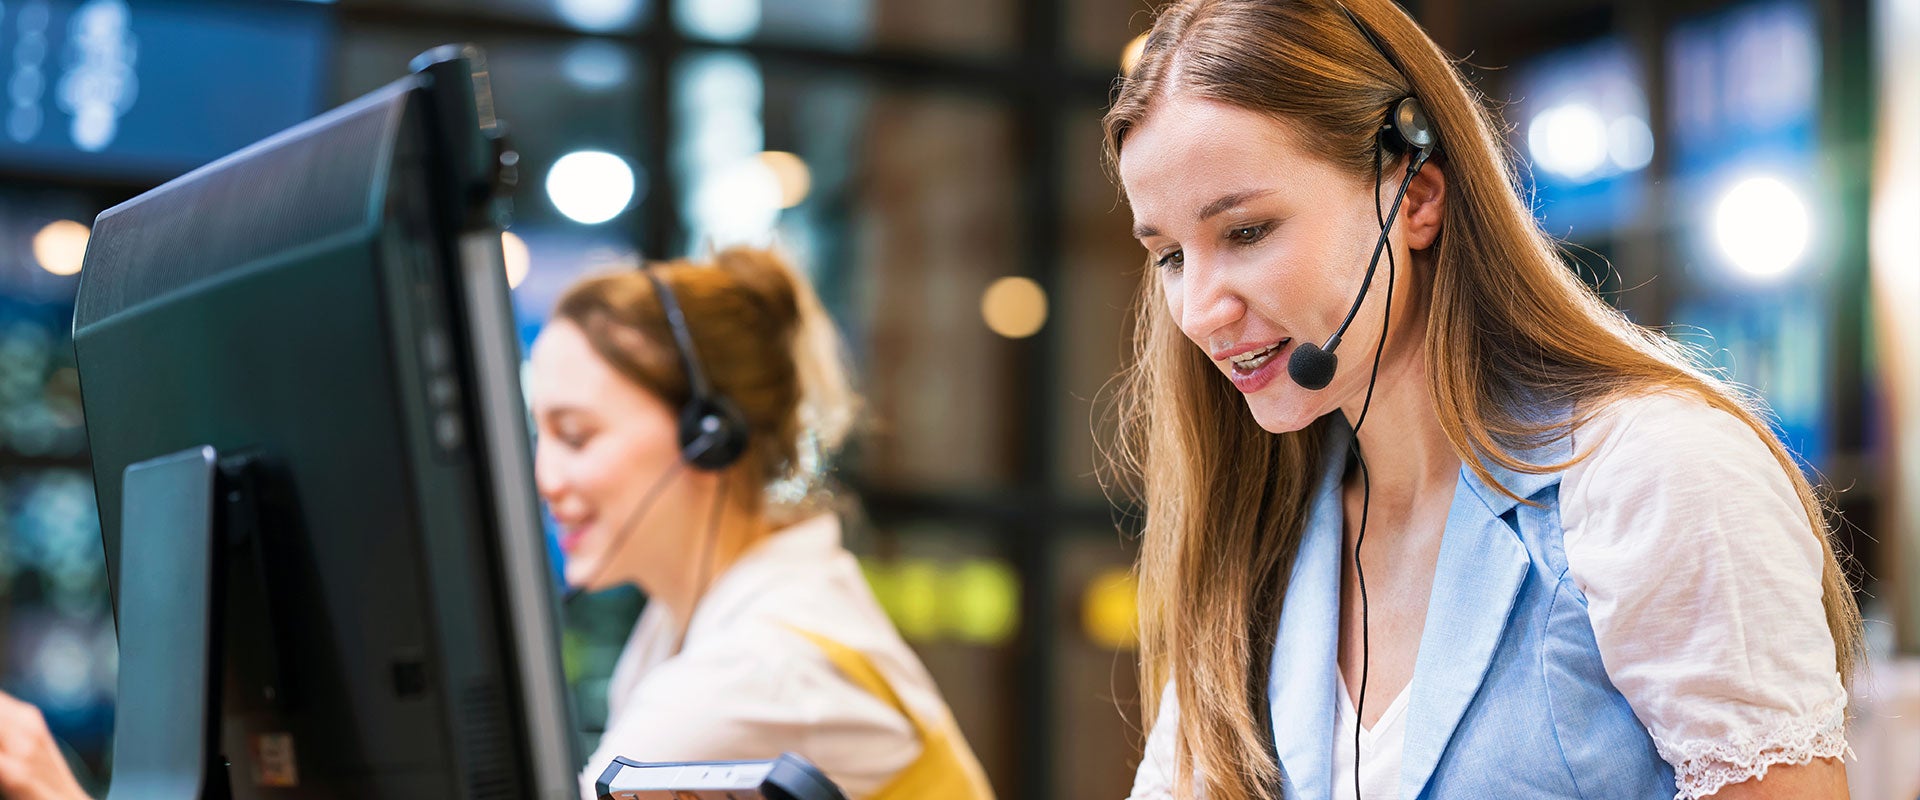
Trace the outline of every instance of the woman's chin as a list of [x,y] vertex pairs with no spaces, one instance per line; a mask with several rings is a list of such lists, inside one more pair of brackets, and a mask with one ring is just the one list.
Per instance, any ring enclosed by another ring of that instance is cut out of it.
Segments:
[[1305,391],[1294,387],[1273,387],[1280,390],[1270,393],[1277,396],[1261,396],[1268,393],[1247,396],[1248,407],[1258,425],[1267,432],[1277,434],[1292,432],[1305,429],[1324,413],[1312,404],[1303,402],[1306,398],[1297,396]]
[[568,587],[576,590],[589,592],[598,590],[603,587],[595,584],[594,580],[598,571],[595,560],[587,558],[579,558],[569,557],[566,561],[564,571],[564,578]]

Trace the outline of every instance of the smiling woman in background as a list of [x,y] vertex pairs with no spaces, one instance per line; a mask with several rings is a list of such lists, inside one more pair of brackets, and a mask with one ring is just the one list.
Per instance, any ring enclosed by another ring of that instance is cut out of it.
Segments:
[[[706,262],[679,261],[589,278],[570,288],[532,349],[533,413],[537,424],[536,483],[561,529],[568,584],[581,591],[637,584],[650,599],[612,675],[608,729],[580,776],[581,796],[594,799],[593,782],[617,755],[644,762],[764,760],[790,751],[806,757],[855,800],[991,800],[993,793],[934,682],[879,608],[830,508],[821,466],[843,440],[855,410],[837,334],[806,281],[773,252],[730,248]],[[86,800],[36,709],[0,692],[0,798],[7,800]]]
[[531,353],[537,487],[562,530],[568,584],[589,592],[630,582],[650,598],[612,676],[608,729],[582,775],[582,796],[593,797],[592,782],[616,755],[642,761],[766,759],[789,750],[808,758],[854,798],[976,800],[993,796],[935,684],[877,605],[826,501],[819,467],[841,442],[855,411],[836,332],[807,283],[777,255],[763,250],[729,249],[705,263],[673,262],[585,279],[566,292]]

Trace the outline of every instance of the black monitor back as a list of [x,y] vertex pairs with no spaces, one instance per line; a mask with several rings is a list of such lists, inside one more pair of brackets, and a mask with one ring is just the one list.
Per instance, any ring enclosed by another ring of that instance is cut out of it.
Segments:
[[[234,798],[555,798],[575,796],[578,762],[559,667],[552,582],[535,510],[514,334],[489,194],[500,178],[485,69],[471,48],[454,51],[403,80],[106,211],[95,222],[76,305],[75,340],[110,582],[141,566],[120,560],[123,472],[129,465],[192,447],[212,446],[224,466],[229,518],[244,509],[256,531],[224,540],[219,748]],[[121,653],[123,673],[166,654]]]

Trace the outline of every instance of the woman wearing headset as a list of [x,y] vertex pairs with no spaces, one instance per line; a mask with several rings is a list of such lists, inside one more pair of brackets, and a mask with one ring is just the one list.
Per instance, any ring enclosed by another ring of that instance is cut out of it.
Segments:
[[637,583],[650,599],[613,673],[608,729],[582,775],[583,795],[615,755],[642,761],[766,759],[790,750],[808,758],[854,798],[990,798],[992,793],[931,678],[879,609],[824,502],[818,464],[839,444],[854,411],[837,336],[808,285],[775,254],[731,248],[706,263],[675,262],[583,280],[566,293],[531,352],[532,409],[537,426],[536,481],[561,531],[568,583],[580,591]]
[[[992,800],[991,790],[932,679],[875,602],[827,504],[819,464],[841,442],[854,410],[837,335],[807,283],[772,252],[732,248],[705,263],[675,262],[587,279],[569,289],[531,353],[538,489],[561,527],[567,580],[578,591],[637,583],[651,599],[614,670],[608,730],[580,777],[583,798],[597,797],[592,784],[616,755],[653,762],[770,759],[790,750],[812,761],[850,797],[883,800]],[[9,800],[85,800],[37,709],[0,692],[0,797]]]
[[1150,735],[1134,798],[1845,798],[1845,685],[1859,657],[1858,614],[1829,540],[1822,506],[1751,400],[1692,364],[1683,348],[1606,307],[1561,262],[1518,195],[1493,119],[1441,50],[1388,0],[1191,0],[1164,8],[1105,120],[1107,146],[1148,256],[1136,357],[1122,395],[1127,434],[1120,456],[1143,484],[1148,515],[1140,567]]

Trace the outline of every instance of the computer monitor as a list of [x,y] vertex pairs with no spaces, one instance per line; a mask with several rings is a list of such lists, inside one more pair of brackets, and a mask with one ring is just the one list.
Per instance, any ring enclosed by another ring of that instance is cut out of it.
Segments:
[[76,302],[74,338],[121,652],[112,796],[275,798],[575,798],[579,750],[561,675],[553,578],[539,523],[496,209],[513,175],[478,50],[452,46],[422,56],[408,77],[101,213],[94,226]]

